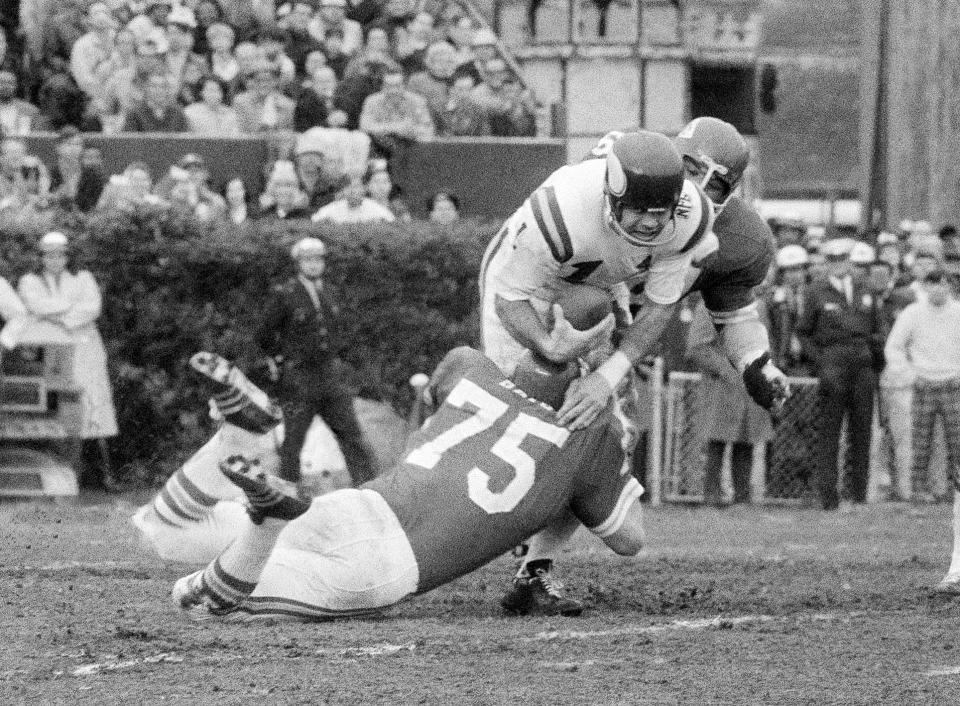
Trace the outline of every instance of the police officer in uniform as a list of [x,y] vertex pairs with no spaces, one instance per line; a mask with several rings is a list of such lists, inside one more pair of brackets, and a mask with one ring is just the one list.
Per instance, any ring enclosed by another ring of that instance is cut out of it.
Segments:
[[849,240],[836,239],[824,243],[825,277],[809,284],[804,296],[803,311],[796,328],[804,350],[812,363],[820,384],[818,483],[823,508],[830,510],[838,508],[837,468],[840,428],[845,414],[848,421],[848,489],[853,503],[864,503],[867,496],[873,398],[875,385],[874,358],[874,318],[873,295],[867,282],[853,276],[849,255],[852,244]]
[[295,482],[300,480],[300,452],[314,416],[320,415],[337,438],[353,483],[356,487],[376,476],[354,412],[350,393],[342,384],[335,366],[335,354],[330,330],[338,313],[336,306],[323,286],[326,250],[322,240],[307,237],[292,245],[291,255],[297,266],[297,276],[275,290],[266,305],[257,338],[272,367],[272,375],[277,381],[277,395],[284,414],[284,441],[280,452],[281,460],[280,477]]
[[807,281],[808,253],[802,246],[793,244],[781,247],[777,250],[775,258],[777,282],[768,295],[767,299],[770,316],[770,331],[772,355],[777,366],[793,375],[801,375],[807,372],[800,367],[801,346],[795,332],[795,326],[802,313],[802,305]]

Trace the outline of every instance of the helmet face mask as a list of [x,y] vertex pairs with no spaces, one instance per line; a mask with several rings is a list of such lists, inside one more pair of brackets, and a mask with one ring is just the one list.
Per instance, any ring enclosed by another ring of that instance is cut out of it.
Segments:
[[697,183],[711,201],[715,216],[719,214],[727,204],[746,170],[750,155],[749,146],[733,125],[713,117],[699,117],[687,124],[675,139],[675,145],[682,155],[687,178]]
[[615,207],[608,197],[607,202],[608,210],[608,225],[613,231],[633,245],[640,247],[648,247],[666,242],[665,238],[662,242],[658,238],[673,218],[674,213],[672,208],[661,208],[637,209],[625,208],[622,203]]
[[607,165],[604,188],[605,220],[612,231],[632,245],[640,247],[651,247],[664,244],[673,237],[675,230],[667,228],[673,218],[675,209],[679,201],[684,181],[682,160],[675,147],[664,136],[649,132],[627,133],[615,142],[606,159]]
[[685,154],[683,158],[685,170],[687,177],[701,188],[713,205],[715,215],[719,214],[732,196],[738,184],[739,179],[734,179],[728,168],[716,162],[708,156],[701,154],[698,159]]

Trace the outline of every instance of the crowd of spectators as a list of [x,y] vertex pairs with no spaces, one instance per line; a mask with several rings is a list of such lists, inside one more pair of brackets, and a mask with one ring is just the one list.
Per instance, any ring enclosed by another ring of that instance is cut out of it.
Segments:
[[[285,3],[280,0],[23,0],[18,21],[0,31],[0,211],[31,216],[58,207],[91,210],[143,202],[194,211],[199,218],[244,223],[262,217],[314,217],[348,221],[410,219],[410,213],[392,180],[411,143],[438,137],[535,135],[536,102],[501,54],[496,36],[456,2],[312,0]],[[93,149],[84,150],[78,133],[176,133],[209,137],[258,136],[273,145],[259,183],[214,184],[197,155],[171,155],[169,170],[133,161],[115,175],[105,174],[103,156]],[[38,131],[59,133],[57,169],[28,153],[23,138]],[[438,222],[447,221],[460,210],[455,197],[446,199]],[[336,146],[346,133],[364,133],[348,138],[350,150]],[[297,184],[286,194],[290,173],[290,162]],[[276,204],[290,197],[294,208]]]
[[[156,175],[145,161],[132,160],[118,173],[108,175],[100,148],[85,145],[83,135],[70,125],[57,134],[54,161],[47,163],[29,153],[25,139],[11,137],[0,140],[0,217],[42,228],[55,223],[66,212],[91,213],[154,210],[178,213],[209,225],[226,224],[241,227],[269,220],[308,220],[344,223],[412,221],[411,210],[393,181],[386,158],[370,156],[371,139],[361,131],[331,135],[316,127],[297,137],[289,156],[271,161],[261,187],[234,177],[218,189],[212,181],[209,165],[201,155],[192,152],[180,156],[170,168]],[[422,205],[428,220],[441,225],[450,225],[460,219],[460,203],[456,194],[440,190]]]
[[[365,110],[367,98],[400,83],[427,102],[430,113],[410,136],[529,136],[535,134],[535,102],[498,52],[496,36],[456,3],[442,5],[432,14],[412,0],[348,4],[346,0],[279,2],[256,0],[111,0],[107,2],[34,0],[21,7],[23,58],[18,62],[7,48],[9,36],[0,41],[0,124],[7,136],[71,125],[97,132],[154,131],[210,133],[212,125],[220,125],[225,134],[254,134],[276,130],[305,130],[315,126],[358,128]],[[383,85],[385,74],[391,76],[389,87]],[[213,121],[227,115],[224,125]]]
[[[781,368],[795,376],[815,376],[819,381],[817,405],[805,412],[816,429],[813,453],[806,459],[825,509],[837,508],[841,500],[866,503],[871,473],[882,494],[894,500],[928,501],[949,496],[945,460],[956,473],[960,467],[960,451],[955,430],[960,391],[960,323],[943,313],[955,305],[960,289],[960,238],[955,227],[946,224],[937,233],[928,222],[903,221],[896,230],[868,234],[858,238],[826,238],[823,228],[807,228],[799,220],[787,218],[772,223],[779,245],[763,303],[768,315],[774,359]],[[842,423],[847,430],[845,477],[838,492],[837,471]],[[917,348],[917,341],[935,329],[938,345]],[[937,414],[941,417],[937,434],[948,443],[930,444]],[[927,402],[933,387],[940,396],[937,406]],[[952,393],[955,407],[940,403]],[[921,442],[918,449],[910,442],[917,437]]]

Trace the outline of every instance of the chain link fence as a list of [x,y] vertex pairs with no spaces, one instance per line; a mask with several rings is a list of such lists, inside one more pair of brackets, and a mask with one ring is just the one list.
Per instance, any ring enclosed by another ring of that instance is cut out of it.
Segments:
[[[790,378],[792,394],[774,423],[774,436],[769,444],[760,444],[755,447],[751,480],[751,498],[753,502],[795,502],[816,500],[816,457],[819,410],[818,381],[814,378]],[[660,472],[660,498],[670,502],[702,502],[704,498],[704,475],[706,431],[710,425],[700,404],[701,375],[697,373],[671,372],[663,392],[664,420],[663,430],[664,438],[663,460]],[[729,479],[729,448],[724,461],[725,469],[724,478]],[[844,463],[841,441],[841,468]]]

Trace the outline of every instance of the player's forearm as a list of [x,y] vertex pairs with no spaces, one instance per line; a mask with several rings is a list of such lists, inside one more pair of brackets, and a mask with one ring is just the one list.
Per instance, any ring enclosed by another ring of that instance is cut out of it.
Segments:
[[656,304],[646,298],[639,312],[630,326],[626,329],[614,354],[597,369],[597,373],[606,379],[613,390],[635,365],[650,355],[678,308],[678,304]]
[[641,307],[634,320],[623,333],[618,349],[631,363],[636,364],[649,356],[679,307],[678,303],[666,304],[657,304],[645,298]]
[[714,322],[721,327],[723,349],[732,365],[741,373],[752,362],[770,350],[768,331],[754,310],[753,315],[738,317],[711,313]]
[[545,327],[536,311],[528,300],[507,300],[497,295],[495,304],[497,314],[506,329],[521,345],[534,351],[548,358],[549,332]]

